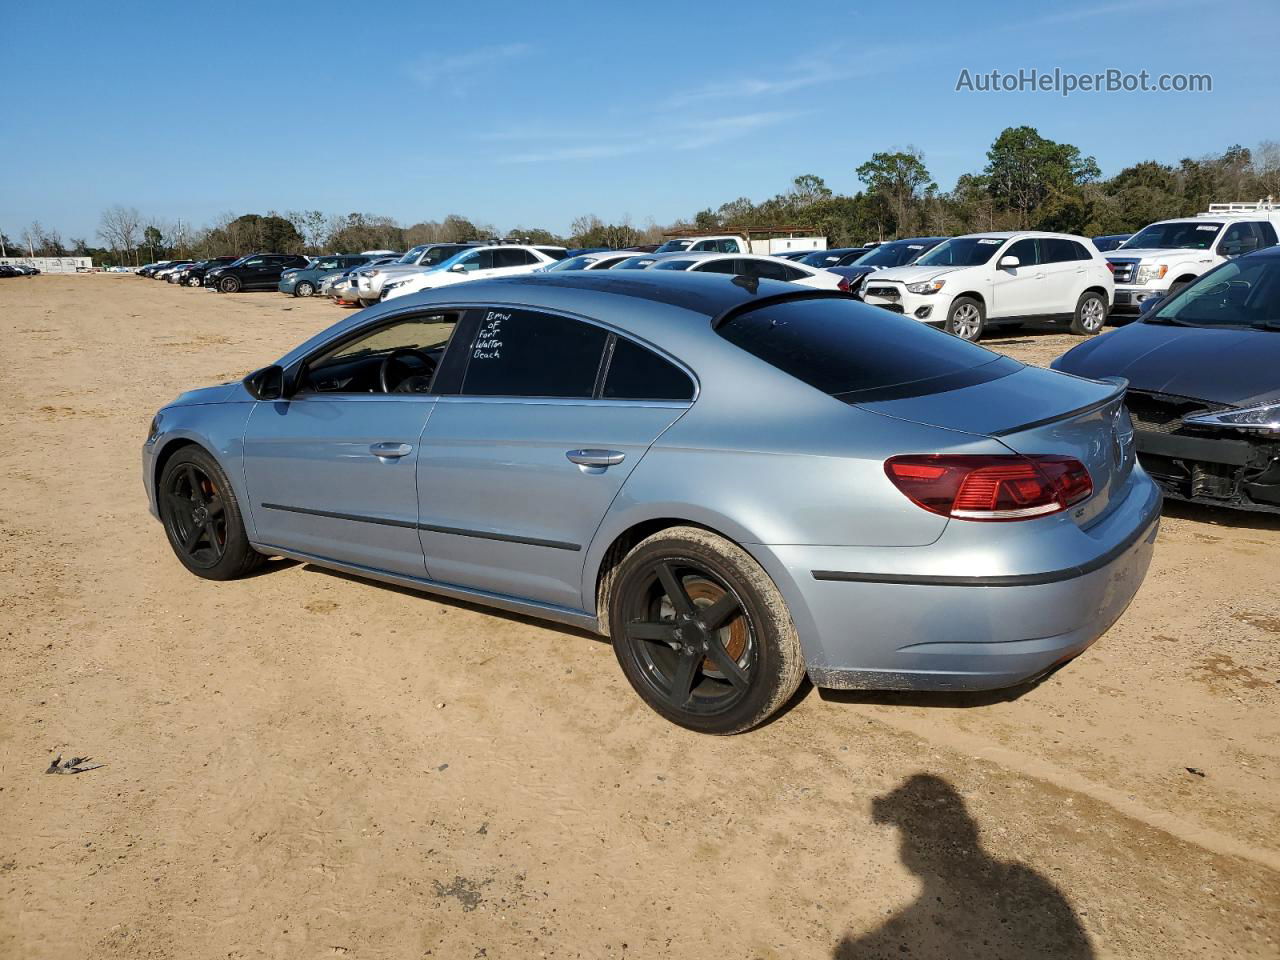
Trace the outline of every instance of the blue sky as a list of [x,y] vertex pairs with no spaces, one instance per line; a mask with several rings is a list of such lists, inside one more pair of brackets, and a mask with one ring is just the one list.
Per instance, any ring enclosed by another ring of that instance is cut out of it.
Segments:
[[[779,2],[595,4],[496,3],[479,4],[23,4],[7,9],[0,51],[10,92],[0,118],[0,228],[12,237],[34,218],[70,236],[93,236],[101,209],[118,202],[157,217],[205,224],[219,214],[308,208],[388,214],[406,224],[458,212],[480,222],[564,230],[579,213],[661,223],[744,195],[758,200],[779,192],[799,173],[817,173],[839,192],[858,189],[854,169],[874,152],[916,145],[943,189],[963,172],[981,169],[989,143],[1005,126],[1027,124],[1096,156],[1105,175],[1143,158],[1168,160],[1280,137],[1275,72],[1280,26],[1275,0],[1212,4],[1197,0],[1083,0],[1079,4]],[[1213,74],[1212,93],[956,93],[959,72],[1034,68],[1085,73],[1109,69]]]

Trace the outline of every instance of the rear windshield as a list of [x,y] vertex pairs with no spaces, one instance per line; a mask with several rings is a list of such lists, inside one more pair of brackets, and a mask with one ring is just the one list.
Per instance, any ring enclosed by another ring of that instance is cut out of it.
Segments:
[[946,240],[923,255],[916,261],[916,265],[933,266],[975,266],[987,263],[999,248],[1006,242],[1006,238],[980,237],[963,237]]
[[657,253],[680,252],[685,250],[692,245],[693,240],[685,239],[678,239],[674,240],[668,240],[658,247],[654,252]]
[[823,392],[851,403],[927,394],[1005,376],[1021,368],[1022,364],[911,319],[846,299],[803,299],[767,306],[731,317],[717,329],[722,337],[760,359]]

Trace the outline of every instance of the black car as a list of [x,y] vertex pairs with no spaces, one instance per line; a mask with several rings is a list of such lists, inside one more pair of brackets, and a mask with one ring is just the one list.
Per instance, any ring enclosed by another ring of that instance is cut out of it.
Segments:
[[1115,235],[1105,235],[1092,238],[1092,242],[1097,250],[1104,252],[1114,250],[1119,247],[1133,235],[1131,234],[1119,234]]
[[817,268],[828,268],[850,262],[867,253],[872,248],[864,247],[831,248],[824,250],[812,251],[794,258],[797,262]]
[[1126,401],[1134,424],[1138,460],[1171,498],[1247,510],[1280,512],[1280,248],[1273,247],[1226,262],[1164,299],[1144,303],[1140,321],[1075,347],[1051,364],[1057,370],[1089,378],[1120,377],[1128,381]]
[[208,271],[215,268],[228,265],[240,258],[233,256],[221,256],[198,261],[187,266],[178,272],[178,278],[175,282],[186,286],[195,287],[201,286]]
[[6,264],[0,264],[0,278],[11,278],[25,275],[24,272],[19,270],[13,266]]
[[308,258],[298,255],[288,255],[264,253],[256,253],[241,258],[229,264],[208,270],[204,279],[204,285],[223,293],[235,293],[243,290],[276,289],[283,271],[290,268],[308,266]]
[[842,277],[841,289],[856,293],[867,275],[878,269],[909,265],[929,250],[941,243],[947,237],[917,237],[886,242],[876,245],[860,256],[844,257],[837,265],[826,268]]

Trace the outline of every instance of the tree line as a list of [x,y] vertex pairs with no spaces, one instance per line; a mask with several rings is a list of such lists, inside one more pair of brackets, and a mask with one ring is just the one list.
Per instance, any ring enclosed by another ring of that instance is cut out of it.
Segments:
[[132,264],[179,256],[202,257],[265,251],[311,254],[379,249],[402,250],[421,243],[515,236],[537,243],[560,243],[577,247],[624,247],[654,241],[677,229],[716,232],[797,226],[825,235],[833,247],[914,235],[952,235],[977,231],[1036,228],[1091,236],[1132,232],[1155,220],[1192,214],[1217,201],[1257,200],[1280,195],[1280,142],[1265,141],[1252,150],[1235,144],[1220,153],[1169,163],[1146,159],[1103,179],[1096,160],[1074,145],[1045,138],[1032,126],[1008,127],[990,145],[982,171],[962,174],[949,192],[940,189],[918,149],[877,152],[853,170],[862,188],[850,195],[834,193],[820,176],[802,173],[785,191],[759,202],[742,196],[669,224],[607,223],[590,214],[574,218],[567,237],[542,228],[517,226],[505,231],[458,214],[404,226],[391,217],[362,213],[332,215],[312,210],[223,215],[206,227],[146,217],[135,208],[116,205],[101,214],[94,246],[83,236],[63,241],[59,231],[35,221],[12,238],[0,230],[0,241],[11,256],[91,256],[102,265]]

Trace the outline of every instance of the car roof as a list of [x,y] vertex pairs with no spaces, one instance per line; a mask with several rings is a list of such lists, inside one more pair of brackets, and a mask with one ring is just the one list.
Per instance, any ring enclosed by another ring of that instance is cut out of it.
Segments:
[[438,306],[499,305],[558,311],[608,322],[641,338],[675,349],[714,337],[710,320],[756,301],[766,303],[777,297],[807,299],[824,296],[841,297],[837,291],[818,291],[782,281],[754,280],[726,275],[660,271],[564,271],[468,281],[425,290],[375,305],[344,319],[291,350],[280,362],[285,367],[325,344],[364,326],[380,322],[385,317]]

